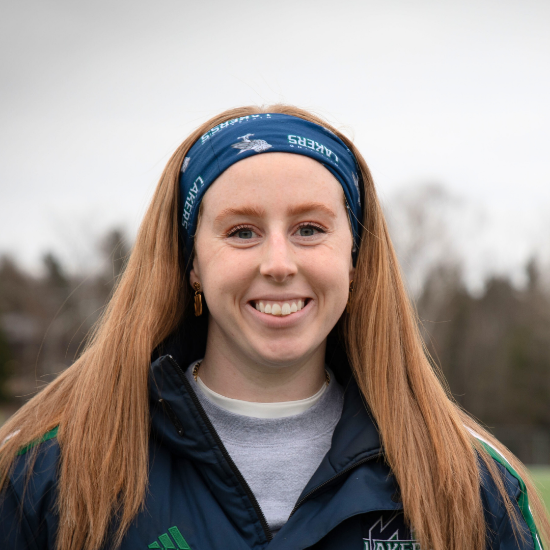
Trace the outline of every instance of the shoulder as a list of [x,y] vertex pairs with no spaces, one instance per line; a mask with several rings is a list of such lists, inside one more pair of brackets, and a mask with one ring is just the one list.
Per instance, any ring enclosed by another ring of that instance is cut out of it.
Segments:
[[522,478],[503,454],[490,443],[478,434],[470,430],[473,436],[480,442],[487,453],[493,460],[507,494],[511,502],[523,536],[520,541],[516,540],[516,535],[513,528],[513,521],[495,482],[483,460],[479,460],[481,484],[481,493],[485,516],[489,531],[490,537],[498,539],[496,547],[504,549],[526,549],[542,550],[542,546],[529,504],[527,489]]
[[23,491],[38,494],[47,490],[57,482],[57,470],[60,454],[59,444],[57,438],[58,429],[57,427],[42,436],[41,438],[32,442],[18,451],[14,464],[13,470],[10,476],[10,484],[22,495]]
[[52,548],[57,528],[56,497],[60,451],[57,439],[57,427],[36,441],[21,449],[17,454],[9,481],[2,495],[0,505],[0,538],[14,539],[14,548]]
[[33,441],[18,451],[17,456],[21,456],[26,454],[32,449],[40,444],[53,439],[57,439],[58,429],[59,431],[59,426],[56,427],[49,431],[45,433],[42,437],[37,440]]

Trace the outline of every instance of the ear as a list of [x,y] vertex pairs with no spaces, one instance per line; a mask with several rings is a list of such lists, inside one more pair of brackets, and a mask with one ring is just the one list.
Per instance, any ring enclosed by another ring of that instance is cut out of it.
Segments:
[[189,274],[189,280],[192,287],[196,281],[200,284],[200,275],[199,271],[197,258],[196,253],[193,259],[193,266]]

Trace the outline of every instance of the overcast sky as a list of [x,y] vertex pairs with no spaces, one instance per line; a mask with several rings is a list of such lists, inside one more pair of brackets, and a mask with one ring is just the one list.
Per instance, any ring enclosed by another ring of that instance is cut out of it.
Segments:
[[549,0],[373,1],[348,0],[240,1],[92,1],[4,0],[0,17],[0,252],[11,252],[28,266],[37,266],[44,251],[54,249],[75,268],[87,266],[93,242],[109,228],[120,225],[134,234],[166,160],[192,128],[223,109],[244,104],[286,102],[315,110],[352,136],[370,165],[383,201],[422,182],[439,182],[488,216],[482,236],[461,242],[483,269],[515,269],[534,249],[550,248],[550,4]]

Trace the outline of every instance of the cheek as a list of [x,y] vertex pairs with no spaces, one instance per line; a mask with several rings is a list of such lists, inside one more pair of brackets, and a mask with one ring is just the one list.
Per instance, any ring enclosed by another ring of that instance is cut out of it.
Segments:
[[320,280],[322,285],[323,294],[331,304],[338,305],[338,306],[343,305],[347,302],[349,289],[349,276],[345,270],[340,270],[338,273],[332,272]]
[[214,299],[220,304],[229,299],[231,301],[238,300],[248,287],[256,271],[255,265],[252,255],[242,255],[231,253],[224,249],[214,250],[211,249],[200,257],[200,267],[202,275],[204,292],[206,298]]
[[320,296],[334,304],[345,304],[348,298],[350,275],[351,258],[349,259],[340,254],[325,254],[315,257],[309,257],[303,264],[303,270],[313,287],[317,289]]

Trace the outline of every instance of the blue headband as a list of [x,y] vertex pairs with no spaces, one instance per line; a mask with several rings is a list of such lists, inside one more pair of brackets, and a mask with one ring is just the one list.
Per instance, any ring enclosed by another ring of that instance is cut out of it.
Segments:
[[362,217],[358,170],[355,158],[347,146],[332,132],[316,124],[297,117],[281,114],[257,114],[233,119],[222,123],[205,133],[190,149],[182,165],[180,177],[181,216],[186,260],[188,260],[192,250],[200,202],[211,184],[226,170],[235,163],[254,155],[266,152],[285,152],[299,154],[310,157],[319,162],[333,174],[343,187],[355,244],[359,242]]

